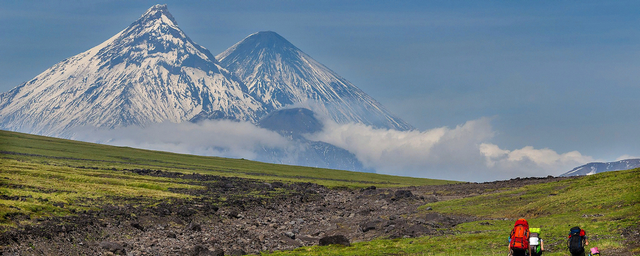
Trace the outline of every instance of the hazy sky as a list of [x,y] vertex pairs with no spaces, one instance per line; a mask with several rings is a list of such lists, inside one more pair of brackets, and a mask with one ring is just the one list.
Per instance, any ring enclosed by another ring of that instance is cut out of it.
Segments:
[[453,131],[475,121],[490,130],[481,142],[499,147],[491,152],[519,152],[526,149],[563,154],[578,151],[584,159],[612,161],[622,157],[640,157],[640,1],[293,1],[90,1],[10,1],[0,0],[0,92],[4,92],[32,78],[54,64],[97,45],[128,26],[154,4],[165,2],[181,28],[195,42],[207,48],[215,55],[254,32],[268,30],[277,32],[306,53],[347,79],[383,104],[392,112],[424,133],[443,128]]

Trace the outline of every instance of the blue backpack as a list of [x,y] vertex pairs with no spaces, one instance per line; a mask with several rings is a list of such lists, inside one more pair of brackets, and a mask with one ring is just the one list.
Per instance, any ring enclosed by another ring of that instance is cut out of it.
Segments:
[[570,229],[568,242],[567,243],[569,250],[572,254],[580,254],[584,251],[583,242],[585,234],[584,230],[578,227],[574,227]]

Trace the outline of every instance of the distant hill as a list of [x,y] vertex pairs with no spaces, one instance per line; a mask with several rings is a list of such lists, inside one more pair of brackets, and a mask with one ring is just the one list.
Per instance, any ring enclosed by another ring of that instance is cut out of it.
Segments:
[[575,168],[559,176],[563,177],[576,176],[590,175],[603,172],[625,170],[632,169],[640,167],[640,159],[629,159],[613,162],[609,162],[605,163],[601,162],[595,162],[586,164]]
[[[0,130],[0,171],[8,170],[6,166],[8,160],[40,163],[44,161],[47,165],[82,166],[81,170],[108,169],[149,169],[179,172],[249,178],[267,181],[298,182],[310,182],[330,187],[398,187],[449,184],[458,182],[452,181],[396,176],[300,166],[275,164],[239,159],[181,154],[124,147],[119,147],[15,132]],[[0,204],[0,215],[3,209]]]

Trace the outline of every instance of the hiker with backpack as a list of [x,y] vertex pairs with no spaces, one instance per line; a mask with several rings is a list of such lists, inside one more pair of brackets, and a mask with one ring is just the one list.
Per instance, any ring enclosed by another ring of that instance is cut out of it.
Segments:
[[585,256],[585,250],[584,246],[589,244],[587,239],[586,232],[582,229],[579,227],[574,227],[572,228],[571,228],[569,233],[569,237],[567,241],[567,246],[572,256]]
[[509,255],[514,256],[521,256],[530,255],[529,246],[529,242],[530,236],[528,223],[525,219],[521,218],[516,221],[510,235],[509,242]]
[[529,231],[530,231],[529,246],[529,255],[532,256],[541,256],[544,249],[543,239],[540,238],[541,230],[540,228],[530,228]]

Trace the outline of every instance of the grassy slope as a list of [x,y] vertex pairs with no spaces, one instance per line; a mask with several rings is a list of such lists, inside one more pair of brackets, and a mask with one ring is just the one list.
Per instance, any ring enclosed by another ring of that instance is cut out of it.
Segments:
[[[441,236],[428,236],[412,239],[380,240],[358,243],[346,248],[338,246],[322,247],[317,246],[302,248],[289,252],[278,252],[273,255],[391,255],[395,254],[410,255],[506,255],[507,238],[516,218],[523,217],[527,218],[531,227],[541,227],[546,251],[545,255],[568,255],[565,244],[568,231],[572,226],[579,226],[586,230],[590,239],[589,247],[598,247],[602,250],[612,250],[624,248],[621,236],[622,229],[640,224],[640,169],[634,170],[603,173],[582,178],[528,186],[517,189],[486,195],[428,204],[437,212],[477,216],[483,220],[461,224],[455,228],[455,235]],[[633,252],[640,255],[640,251],[636,247]]]
[[[455,183],[450,181],[405,177],[307,167],[271,164],[239,159],[199,156],[138,149],[126,147],[118,147],[53,138],[6,131],[0,130],[0,151],[22,153],[31,155],[24,155],[2,154],[2,159],[11,159],[47,165],[52,165],[76,167],[96,167],[102,169],[144,168],[171,171],[251,178],[265,180],[272,180],[302,182],[312,182],[330,187],[364,187],[373,185],[381,187],[442,184]],[[47,156],[40,157],[34,155]]]
[[121,198],[129,198],[138,202],[142,200],[150,204],[164,199],[188,197],[186,195],[170,192],[170,188],[194,188],[198,186],[186,184],[177,179],[137,175],[124,169],[149,169],[188,173],[195,173],[250,178],[267,181],[302,182],[312,182],[331,187],[365,187],[373,185],[380,187],[405,186],[453,183],[449,181],[424,179],[295,166],[270,164],[240,159],[231,159],[215,157],[206,157],[111,146],[45,137],[0,130],[0,226],[15,225],[11,220],[22,219],[22,223],[29,223],[36,218],[48,216],[63,216],[78,211],[95,209],[97,203],[125,204]]

